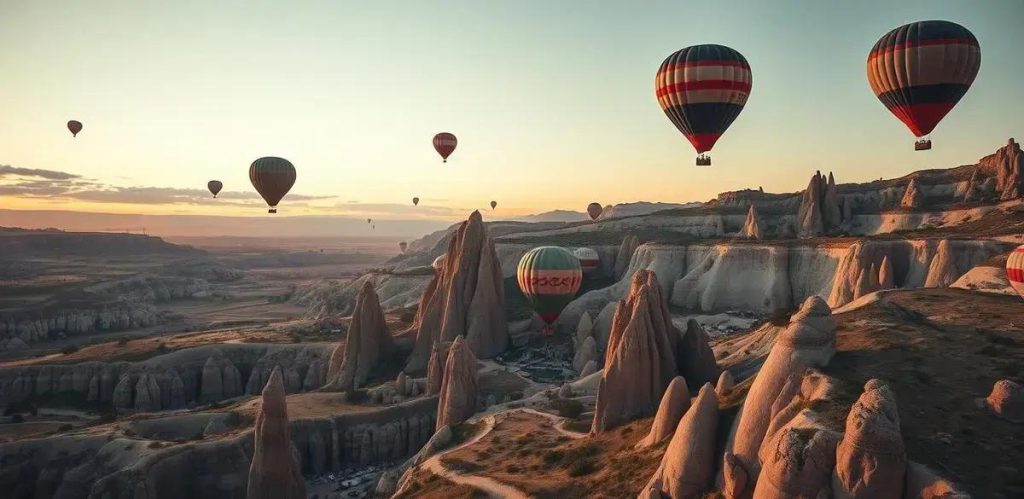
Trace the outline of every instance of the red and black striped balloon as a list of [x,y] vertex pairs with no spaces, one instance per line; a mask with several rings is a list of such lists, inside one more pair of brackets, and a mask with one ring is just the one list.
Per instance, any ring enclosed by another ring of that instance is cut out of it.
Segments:
[[710,151],[716,142],[742,111],[751,90],[752,78],[750,67],[745,58],[736,50],[720,45],[706,44],[683,48],[667,57],[657,72],[655,82],[656,97],[662,109],[675,126],[693,145],[699,154]]
[[435,149],[441,156],[446,164],[447,159],[454,151],[457,145],[457,139],[455,135],[447,132],[442,132],[435,135],[433,139],[433,145]]
[[961,25],[947,21],[932,20],[912,23],[893,29],[876,42],[867,59],[867,77],[872,90],[882,103],[918,137],[929,134],[966,93],[979,71],[981,60],[980,46],[974,35]]

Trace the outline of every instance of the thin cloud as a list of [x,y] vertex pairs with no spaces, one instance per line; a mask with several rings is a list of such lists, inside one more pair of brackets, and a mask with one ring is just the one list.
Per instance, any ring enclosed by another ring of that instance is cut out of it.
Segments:
[[30,177],[54,180],[68,180],[81,178],[81,176],[65,172],[51,170],[41,169],[21,168],[8,165],[0,165],[0,178],[9,177]]

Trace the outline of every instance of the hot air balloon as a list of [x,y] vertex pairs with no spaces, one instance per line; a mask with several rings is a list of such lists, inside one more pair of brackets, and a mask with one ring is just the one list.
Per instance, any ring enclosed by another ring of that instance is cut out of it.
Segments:
[[214,198],[216,198],[218,193],[222,190],[223,186],[222,182],[215,180],[210,180],[207,185],[208,189],[213,195]]
[[78,133],[82,130],[83,126],[82,123],[76,120],[71,120],[67,122],[67,127],[69,131],[73,134],[73,137],[76,137]]
[[1020,245],[1012,251],[1008,257],[1006,267],[1008,279],[1013,289],[1024,299],[1024,245]]
[[655,80],[656,97],[663,111],[681,133],[688,139],[698,152],[697,166],[710,165],[712,160],[706,155],[743,109],[751,90],[752,78],[750,67],[745,58],[735,50],[721,45],[707,44],[683,48],[667,57],[658,70]]
[[414,206],[418,206],[420,199],[419,197],[413,197],[412,200]]
[[375,230],[375,224],[370,227],[372,228],[370,229]]
[[574,250],[573,254],[578,260],[584,275],[591,275],[597,270],[600,262],[599,255],[596,251],[590,248],[581,247]]
[[371,224],[372,223],[372,219],[370,218],[365,219],[367,220],[367,224]]
[[433,139],[433,145],[436,151],[440,154],[443,159],[443,162],[446,163],[448,158],[456,148],[457,143],[457,139],[455,135],[447,132],[442,132],[435,135]]
[[399,243],[399,246],[402,253],[406,252],[407,246],[407,242],[403,241]]
[[599,204],[594,202],[587,205],[587,212],[591,219],[595,220],[600,217],[603,211],[603,207]]
[[[907,126],[914,135],[919,138],[928,135],[965,94],[978,74],[981,61],[980,45],[974,35],[961,25],[946,21],[932,20],[912,23],[893,29],[876,42],[867,58],[867,77],[871,89],[887,109]],[[929,139],[915,141],[915,150],[926,150],[932,147]]]
[[492,200],[491,202],[490,200],[490,206],[492,210],[496,208],[497,204],[497,202]]
[[268,213],[277,213],[276,207],[281,200],[289,191],[296,181],[296,171],[294,167],[288,160],[277,157],[262,157],[252,163],[249,170],[249,177],[254,187],[267,203],[269,207]]
[[546,335],[553,332],[551,326],[565,306],[572,301],[582,282],[582,272],[578,259],[566,249],[553,246],[544,246],[533,249],[524,255],[518,264],[517,277],[519,287],[538,315],[548,325],[545,329]]

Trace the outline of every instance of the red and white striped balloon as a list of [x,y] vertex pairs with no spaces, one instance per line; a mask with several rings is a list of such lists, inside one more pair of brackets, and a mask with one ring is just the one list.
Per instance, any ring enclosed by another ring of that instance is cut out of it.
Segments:
[[457,144],[457,139],[455,135],[447,132],[442,132],[435,135],[433,139],[433,145],[435,149],[441,156],[446,164],[447,159],[455,149]]
[[1015,291],[1022,297],[1024,297],[1024,244],[1014,249],[1009,255],[1006,266],[1008,280]]

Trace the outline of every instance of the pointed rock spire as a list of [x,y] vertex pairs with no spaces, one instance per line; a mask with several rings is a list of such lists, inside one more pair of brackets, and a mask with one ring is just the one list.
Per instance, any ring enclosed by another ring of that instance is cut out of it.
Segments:
[[371,281],[366,281],[358,294],[346,341],[336,347],[330,359],[327,376],[327,389],[345,391],[364,386],[377,367],[380,359],[392,350],[393,344],[378,297]]
[[822,219],[826,232],[831,231],[839,227],[842,221],[837,188],[832,172],[829,172],[828,179],[822,197]]
[[803,192],[796,222],[796,228],[797,236],[802,238],[809,237],[814,237],[822,235],[825,231],[821,205],[822,201],[822,178],[819,171],[810,180],[807,187]]
[[958,279],[960,275],[956,265],[955,258],[948,239],[943,239],[939,243],[930,263],[924,287],[947,287]]
[[878,271],[878,277],[879,289],[891,289],[896,288],[893,268],[888,256],[888,255],[882,257],[883,258]]
[[756,205],[751,204],[749,208],[746,220],[744,226],[741,231],[741,238],[760,240],[764,238],[756,208]]
[[659,443],[672,435],[679,421],[690,406],[690,397],[689,390],[683,377],[677,376],[672,381],[662,397],[650,431],[646,437],[638,443],[636,447],[648,447]]
[[898,499],[903,496],[907,466],[907,460],[900,430],[899,415],[894,395],[888,386],[873,378],[866,383],[865,390],[851,409],[846,421],[846,431],[836,451],[836,462],[832,483],[833,492],[837,498],[859,498]]
[[435,430],[463,422],[475,413],[477,405],[478,386],[476,364],[476,359],[463,337],[458,336],[452,344],[445,364],[438,405],[437,418]]
[[432,348],[427,370],[427,378],[426,387],[427,395],[434,395],[440,393],[444,372],[444,368],[448,352],[440,343],[435,343]]
[[624,276],[629,267],[633,254],[639,246],[639,239],[634,235],[627,235],[622,241],[615,258],[614,273],[614,277],[618,279]]
[[901,207],[911,209],[917,209],[924,206],[924,195],[918,186],[916,178],[912,178],[907,186],[904,194],[901,200]]
[[674,498],[699,498],[710,489],[715,470],[715,436],[717,429],[719,412],[717,399],[712,386],[708,383],[701,388],[693,404],[679,422],[663,457],[660,467],[649,483],[648,489],[659,485],[662,495]]
[[247,488],[247,499],[302,499],[306,497],[305,484],[299,465],[293,453],[287,410],[287,403],[282,373],[280,367],[275,367],[262,393],[262,399],[254,430],[253,459],[250,467]]
[[1000,200],[1004,201],[1018,198],[1024,196],[1024,154],[1019,143],[1010,138],[1005,146],[999,149],[991,160],[995,163],[996,175],[996,190],[1000,192]]

